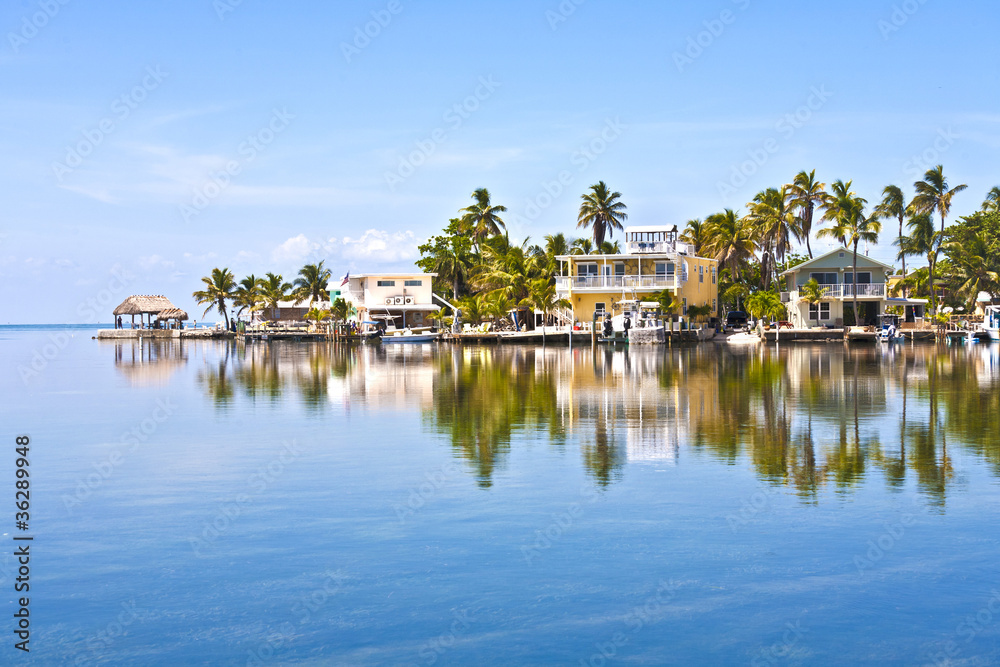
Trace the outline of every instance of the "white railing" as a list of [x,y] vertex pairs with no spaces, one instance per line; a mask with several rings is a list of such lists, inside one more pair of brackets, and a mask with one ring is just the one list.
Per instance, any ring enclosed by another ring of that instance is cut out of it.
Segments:
[[[593,275],[566,277],[556,277],[556,289],[560,291],[594,289],[653,288],[664,289],[678,287],[677,274],[636,275],[613,275],[607,276]],[[681,273],[682,280],[686,281],[686,275]]]
[[[823,298],[850,299],[854,297],[854,284],[837,284],[835,285],[819,285],[825,290]],[[872,284],[857,284],[857,294],[859,298],[884,298],[887,293],[886,284],[882,283],[876,283]],[[787,293],[788,298],[787,301],[793,302],[799,300],[799,291],[794,291],[788,293],[782,292],[782,301],[786,302],[785,296]]]
[[[679,251],[686,252],[686,248],[681,244],[677,244],[673,242],[626,242],[626,254],[642,254],[646,253],[659,254],[673,254]],[[679,245],[683,247],[678,248]]]

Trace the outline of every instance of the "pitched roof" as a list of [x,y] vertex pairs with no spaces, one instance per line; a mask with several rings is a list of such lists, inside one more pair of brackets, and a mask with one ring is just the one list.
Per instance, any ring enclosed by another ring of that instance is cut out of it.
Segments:
[[113,312],[114,316],[123,315],[148,314],[156,314],[169,309],[177,310],[175,306],[165,297],[161,295],[133,295],[124,300]]
[[169,320],[173,319],[178,320],[188,320],[189,318],[186,312],[178,308],[169,308],[160,312],[156,315],[158,320]]
[[[834,249],[825,254],[794,266],[779,275],[783,276],[788,275],[794,272],[808,268],[812,264],[816,263],[831,256],[835,253],[846,253],[846,255],[853,256],[853,251],[845,247],[841,246]],[[877,265],[890,270],[894,268],[890,265],[884,263],[867,256],[859,254],[859,260],[863,259],[868,263]]]

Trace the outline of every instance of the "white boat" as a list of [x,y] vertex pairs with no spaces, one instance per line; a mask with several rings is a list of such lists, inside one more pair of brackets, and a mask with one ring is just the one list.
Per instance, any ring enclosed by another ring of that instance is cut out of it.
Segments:
[[902,332],[899,328],[899,316],[888,314],[881,315],[881,325],[876,337],[879,342],[891,343],[892,342],[901,342],[905,339]]
[[1000,341],[1000,306],[996,305],[985,306],[984,315],[984,319],[981,330],[987,334],[992,342],[996,342]]
[[416,333],[409,329],[405,329],[400,332],[387,332],[381,336],[382,343],[425,343],[437,341],[441,336],[441,332],[426,332]]
[[762,340],[759,334],[752,332],[740,332],[727,336],[725,340],[729,344],[742,345],[760,344]]

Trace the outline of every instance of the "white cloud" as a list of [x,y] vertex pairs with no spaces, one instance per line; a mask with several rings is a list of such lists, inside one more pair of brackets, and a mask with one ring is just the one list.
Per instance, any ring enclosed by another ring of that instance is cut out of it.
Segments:
[[139,257],[138,262],[141,267],[145,269],[150,269],[158,267],[162,267],[171,268],[175,266],[175,262],[167,260],[158,254],[153,254],[155,255],[144,257]]
[[287,262],[300,261],[310,256],[313,252],[319,248],[319,244],[310,241],[305,235],[300,233],[299,235],[288,239],[283,243],[274,249],[271,254],[273,262]]
[[403,260],[415,259],[417,255],[417,240],[412,231],[394,232],[389,232],[381,230],[369,229],[360,238],[356,239],[345,237],[342,242],[342,256],[347,259],[366,260],[376,263],[394,263]]
[[183,254],[184,259],[189,262],[195,262],[200,263],[216,258],[217,256],[216,252],[211,252],[200,255],[195,255],[189,252]]

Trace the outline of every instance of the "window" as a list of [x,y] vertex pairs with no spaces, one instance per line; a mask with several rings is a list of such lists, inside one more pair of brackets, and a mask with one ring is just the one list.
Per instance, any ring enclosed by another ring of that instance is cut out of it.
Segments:
[[395,280],[377,280],[377,287],[395,287]]
[[819,285],[835,285],[838,281],[837,273],[810,273],[810,278],[815,279]]
[[[858,275],[857,284],[871,284],[871,272],[860,272],[859,270]],[[854,284],[853,276],[853,272],[845,272],[844,284]]]
[[[818,304],[810,304],[809,309],[809,320],[830,320],[830,303],[823,302]],[[817,316],[817,311],[818,313],[818,319]]]
[[840,252],[838,256],[840,257],[838,258],[843,258],[845,257],[845,253],[844,252]]
[[616,276],[625,276],[625,263],[615,263],[614,267],[614,271]]
[[606,303],[604,302],[597,302],[595,306],[595,310],[600,313],[602,313],[606,311]]
[[712,303],[712,310],[713,314],[717,313],[718,312],[717,307],[717,300],[713,298]]
[[703,265],[699,265],[699,283],[703,283],[704,281],[704,267]]
[[585,264],[578,264],[578,275],[582,276],[591,275],[598,275],[598,265],[595,263],[589,263]]
[[713,285],[717,283],[717,270],[716,266],[713,265],[711,269],[712,285],[713,283]]
[[682,314],[687,316],[688,308],[687,298],[683,298],[682,301]]
[[670,262],[656,262],[655,265],[655,272],[656,276],[661,277],[674,273],[674,263]]
[[404,280],[404,286],[409,287],[418,287],[422,286],[422,280]]

